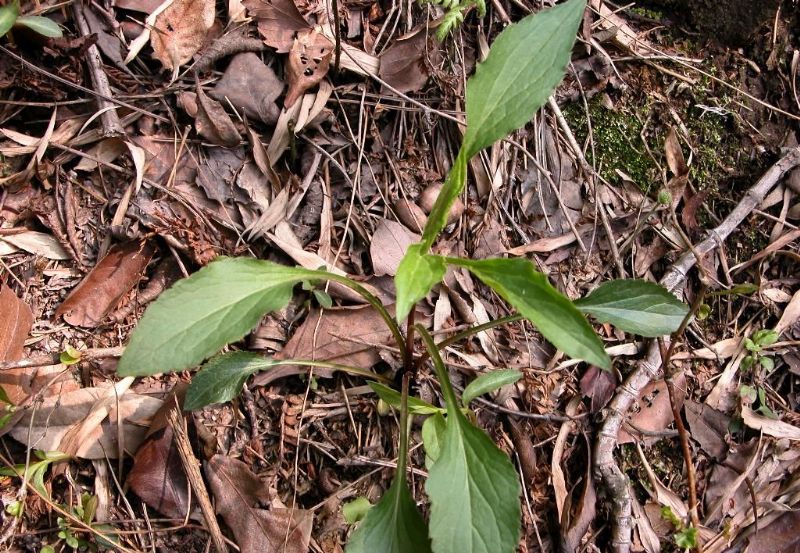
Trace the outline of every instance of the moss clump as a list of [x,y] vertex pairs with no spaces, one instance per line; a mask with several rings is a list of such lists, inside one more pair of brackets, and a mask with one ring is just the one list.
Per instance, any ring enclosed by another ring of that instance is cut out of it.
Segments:
[[[646,113],[646,107],[631,109],[631,103],[627,103],[617,111],[611,110],[603,106],[597,98],[589,102],[589,111],[596,159],[592,159],[592,149],[587,147],[587,159],[599,169],[599,174],[610,183],[620,182],[620,177],[616,171],[618,169],[631,177],[636,184],[644,190],[648,189],[651,182],[658,178],[656,167],[648,154],[640,136],[643,126],[642,113]],[[582,143],[586,141],[589,129],[586,112],[580,104],[571,104],[564,109],[564,113],[577,139]]]

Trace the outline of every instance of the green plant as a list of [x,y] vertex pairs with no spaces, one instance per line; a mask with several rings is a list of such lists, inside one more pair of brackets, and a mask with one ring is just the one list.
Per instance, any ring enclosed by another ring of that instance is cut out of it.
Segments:
[[479,16],[484,17],[486,10],[485,0],[426,0],[429,2],[440,6],[446,10],[446,11],[440,22],[437,31],[437,37],[443,41],[449,32],[457,27],[463,22],[465,13],[474,6],[477,8]]
[[673,540],[678,547],[686,549],[695,548],[697,545],[697,528],[690,526],[686,526],[682,520],[675,514],[669,506],[663,506],[661,509],[661,517],[672,524],[675,529],[673,536]]
[[0,7],[0,37],[4,36],[15,26],[21,26],[26,27],[43,36],[53,38],[59,38],[63,36],[60,27],[53,21],[47,17],[19,15],[19,4],[18,0],[14,0],[10,4]]
[[774,366],[774,360],[767,354],[763,353],[763,348],[776,343],[779,337],[778,333],[770,329],[762,329],[753,333],[751,337],[745,339],[745,347],[750,353],[744,357],[741,363],[742,369],[747,370],[760,366],[764,371],[769,372],[773,370]]
[[49,493],[46,488],[44,482],[44,476],[50,465],[70,458],[69,456],[59,452],[47,452],[36,450],[33,454],[40,460],[27,464],[19,464],[12,467],[4,467],[0,468],[0,475],[5,476],[15,476],[29,481],[31,486],[44,498],[49,499]]
[[[192,368],[251,331],[266,313],[286,306],[297,283],[310,290],[320,281],[334,281],[360,294],[382,317],[401,352],[405,377],[403,394],[378,383],[371,384],[381,401],[400,408],[400,440],[398,466],[393,482],[381,500],[367,512],[353,536],[347,552],[438,553],[507,553],[516,549],[520,528],[520,490],[517,473],[507,456],[470,419],[467,407],[472,398],[520,378],[516,371],[499,371],[475,380],[458,400],[439,352],[442,348],[475,332],[523,318],[532,322],[544,337],[569,356],[609,369],[612,362],[584,315],[639,335],[662,336],[678,329],[689,309],[657,284],[640,281],[611,281],[574,303],[557,291],[527,259],[474,260],[433,255],[429,250],[443,228],[453,202],[465,188],[468,161],[481,150],[526,124],[561,80],[585,6],[585,0],[571,0],[509,26],[496,39],[487,58],[467,84],[467,130],[460,150],[431,212],[420,243],[411,246],[402,261],[395,280],[397,297],[394,314],[359,283],[340,275],[251,259],[221,258],[165,291],[145,312],[118,366],[119,375],[146,375]],[[436,343],[422,326],[414,324],[413,308],[443,277],[448,265],[465,268],[512,305],[520,314],[488,323]],[[190,409],[234,398],[252,373],[282,364],[298,364],[343,370],[379,381],[382,377],[362,369],[310,360],[273,360],[243,351],[214,356],[194,377],[184,404]],[[409,414],[427,415],[422,432],[429,475],[425,487],[431,505],[429,529],[417,508],[406,483]],[[407,396],[407,380],[416,365],[429,356],[444,396],[444,409]],[[415,333],[424,341],[425,353],[414,358]],[[399,324],[407,321],[405,336]]]

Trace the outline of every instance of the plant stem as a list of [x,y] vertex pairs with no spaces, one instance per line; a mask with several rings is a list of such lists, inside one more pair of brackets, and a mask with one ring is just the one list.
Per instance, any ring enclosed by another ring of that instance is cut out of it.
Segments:
[[[436,349],[441,350],[448,346],[458,342],[473,335],[477,334],[483,331],[491,329],[501,325],[518,321],[524,319],[523,315],[517,314],[507,316],[472,327],[462,331],[448,338],[436,343]],[[426,354],[423,354],[423,359],[425,358]]]
[[296,359],[274,360],[269,360],[265,359],[262,370],[276,366],[287,365],[293,365],[313,367],[326,368],[351,374],[378,381],[387,385],[392,384],[392,380],[386,377],[373,372],[366,369],[324,361]]
[[404,374],[408,375],[413,371],[414,365],[413,355],[414,353],[414,336],[415,314],[416,309],[412,308],[407,318],[405,351],[404,362],[406,363],[403,368]]
[[320,277],[329,280],[337,282],[349,288],[364,298],[381,316],[391,332],[402,355],[403,367],[411,366],[413,359],[406,345],[406,341],[396,321],[383,304],[380,299],[371,293],[365,288],[356,282],[346,276],[338,275],[334,273],[318,272]]
[[401,393],[400,426],[399,447],[396,474],[395,478],[404,484],[407,464],[408,442],[408,424],[409,410],[408,406],[409,384],[410,373],[405,373],[403,377]]
[[423,326],[417,324],[416,328],[424,342],[428,353],[431,359],[444,396],[448,412],[448,416],[459,414],[459,402],[452,386],[450,382],[447,370],[432,337]]

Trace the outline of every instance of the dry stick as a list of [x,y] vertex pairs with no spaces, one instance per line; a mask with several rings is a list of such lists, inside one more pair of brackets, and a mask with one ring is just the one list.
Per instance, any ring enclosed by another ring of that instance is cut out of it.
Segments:
[[202,513],[215,546],[218,553],[227,553],[228,549],[226,542],[220,528],[211,502],[199,469],[199,462],[193,453],[184,424],[183,418],[176,407],[168,411],[168,421],[173,433],[177,448],[188,479],[196,496]]
[[[647,355],[619,388],[609,405],[608,414],[599,432],[595,448],[595,471],[599,481],[604,485],[609,494],[612,505],[612,544],[614,553],[626,553],[630,551],[632,526],[630,493],[626,476],[619,468],[613,456],[619,430],[627,412],[642,390],[657,374],[660,364],[660,354],[657,341],[651,341]],[[786,173],[800,164],[800,148],[793,148],[769,169],[745,195],[739,203],[720,225],[710,231],[708,237],[694,248],[694,253],[690,250],[683,254],[667,271],[660,281],[661,285],[673,292],[682,284],[689,271],[697,262],[695,253],[702,256],[720,246]]]
[[[0,362],[0,370],[6,370],[10,369],[40,367],[61,364],[60,353],[54,353],[56,354],[42,355],[24,359]],[[81,356],[79,361],[93,360],[111,357],[120,357],[124,351],[124,347],[113,347],[109,348],[96,348],[80,351]]]
[[[123,136],[125,132],[122,126],[115,106],[109,101],[103,98],[111,98],[112,94],[106,74],[104,70],[99,50],[95,43],[87,48],[86,54],[91,78],[95,90],[98,94],[97,104],[102,112],[100,116],[104,137],[110,137]],[[74,17],[81,35],[85,37],[92,34],[84,15],[84,8],[82,4],[76,2],[73,6]]]

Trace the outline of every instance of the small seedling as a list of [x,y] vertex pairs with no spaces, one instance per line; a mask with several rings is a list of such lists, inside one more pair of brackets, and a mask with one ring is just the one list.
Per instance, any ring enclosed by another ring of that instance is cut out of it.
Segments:
[[778,333],[770,329],[762,329],[757,331],[749,338],[745,338],[745,347],[749,353],[741,362],[741,366],[743,370],[748,370],[755,367],[759,367],[768,373],[774,369],[774,360],[767,354],[763,353],[763,348],[776,343],[779,337]]
[[[585,0],[570,0],[510,25],[496,39],[487,58],[466,85],[467,125],[463,143],[429,216],[420,243],[410,246],[394,278],[397,293],[394,314],[361,284],[337,274],[245,258],[221,258],[174,285],[149,306],[133,334],[117,369],[120,375],[141,376],[195,368],[224,347],[249,333],[265,314],[287,306],[297,284],[333,281],[353,290],[379,313],[392,335],[403,362],[404,393],[372,383],[383,404],[400,408],[400,434],[397,469],[391,486],[377,504],[369,508],[347,547],[347,553],[510,553],[516,550],[520,532],[520,488],[518,475],[507,455],[471,419],[468,407],[473,398],[519,379],[517,371],[495,371],[477,379],[457,398],[439,351],[456,339],[469,337],[468,331],[436,344],[423,326],[413,324],[414,307],[443,279],[448,265],[468,270],[520,313],[482,326],[472,332],[526,318],[562,353],[609,370],[612,362],[585,315],[630,333],[653,337],[675,332],[689,309],[658,284],[637,280],[607,281],[587,296],[574,302],[556,290],[529,260],[500,258],[476,260],[434,255],[429,251],[445,225],[454,200],[465,190],[468,162],[482,150],[528,123],[562,79],[585,7]],[[283,364],[324,367],[344,371],[386,384],[391,381],[368,370],[319,361],[268,359],[253,353],[233,352],[212,357],[193,378],[184,405],[189,410],[235,398],[251,374]],[[426,524],[406,483],[409,415],[427,415],[422,431],[429,475],[424,487],[430,503],[430,519]],[[444,398],[444,408],[407,396],[407,381],[424,357],[431,361]],[[415,335],[421,337],[425,351],[415,352]],[[408,320],[405,335],[400,325]]]

